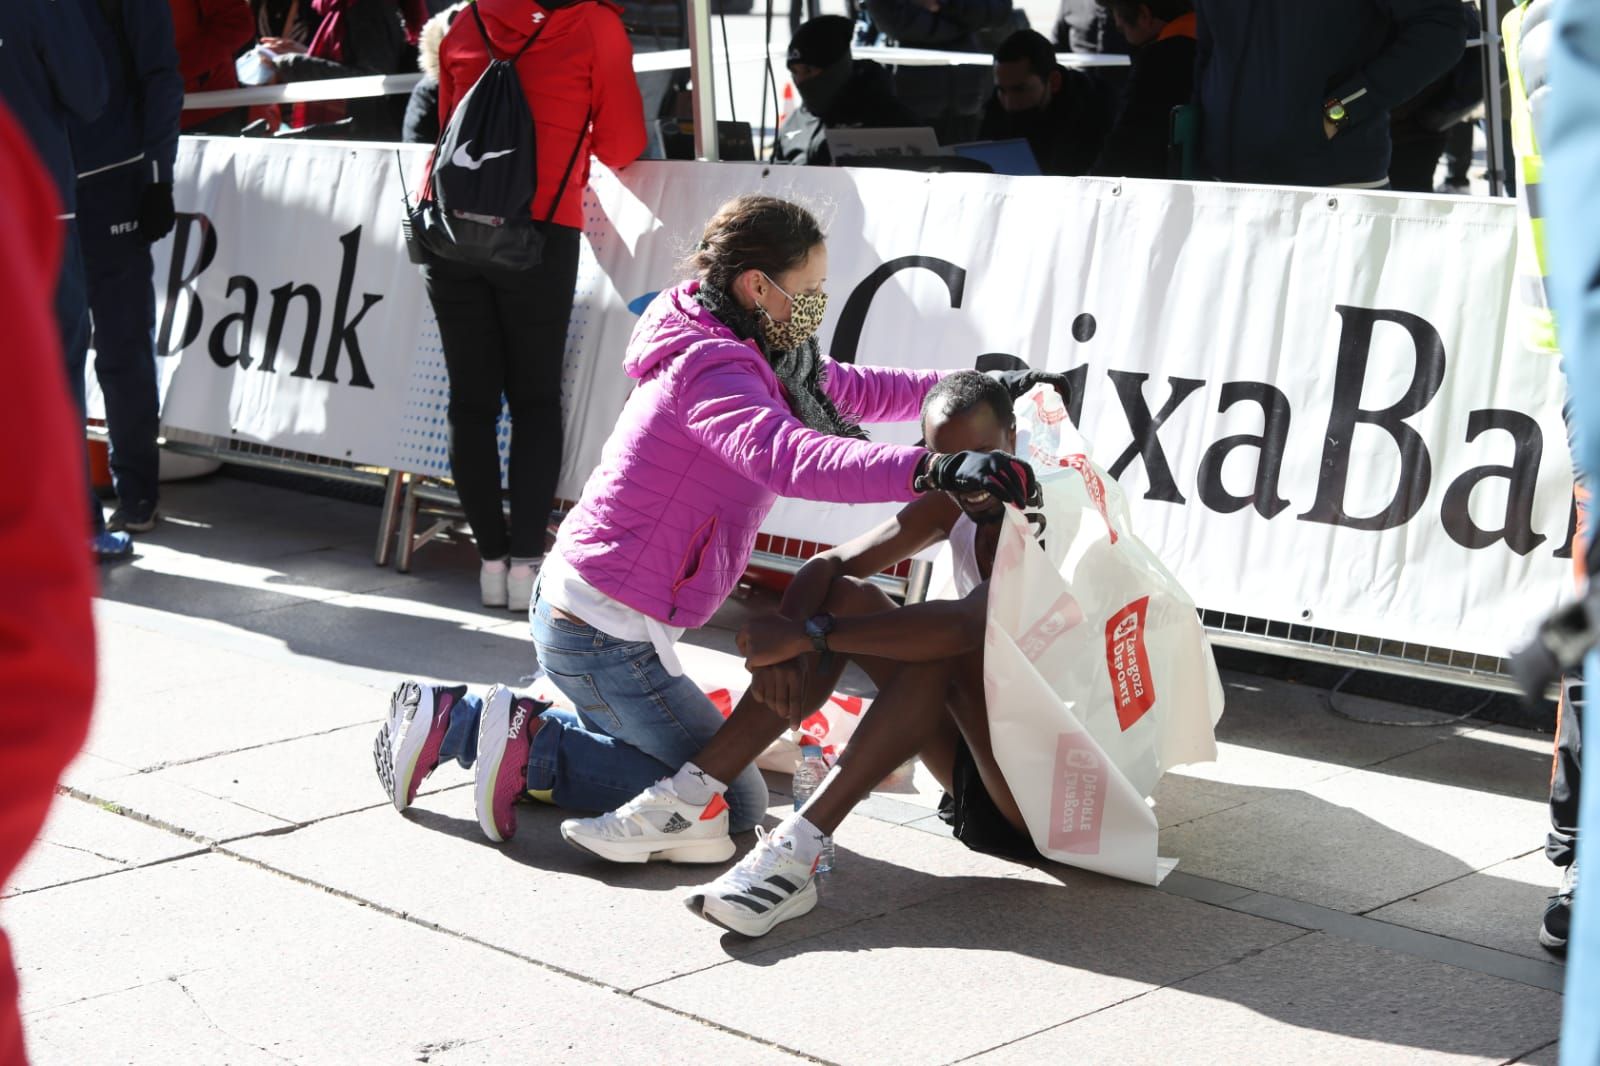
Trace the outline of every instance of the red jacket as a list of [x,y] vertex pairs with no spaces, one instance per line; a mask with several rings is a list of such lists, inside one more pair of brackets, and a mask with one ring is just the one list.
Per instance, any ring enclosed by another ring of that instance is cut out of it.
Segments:
[[[52,307],[62,239],[57,192],[10,113],[0,105],[0,233],[7,234],[7,255],[0,257],[0,318],[7,330],[6,389],[0,393],[0,461],[12,482],[0,511],[0,583],[8,602],[0,617],[0,688],[13,697],[0,707],[0,885],[7,881],[38,833],[52,800],[59,775],[83,743],[93,701],[96,656],[91,608],[93,574],[82,503],[85,492],[83,424],[70,401]],[[0,1066],[26,1063],[16,1001],[16,982],[6,942],[0,935]]]
[[[583,228],[582,197],[588,178],[590,152],[611,168],[623,167],[641,155],[646,143],[642,104],[632,68],[632,49],[620,18],[620,7],[611,0],[584,0],[545,8],[533,0],[478,0],[477,6],[499,57],[511,56],[546,17],[551,23],[516,65],[535,121],[538,162],[537,187],[530,212],[537,221],[545,218],[583,129],[586,115],[591,116],[586,150],[580,153],[553,221],[574,228]],[[490,62],[477,21],[467,12],[454,20],[439,50],[439,112],[441,127]]]
[[[238,87],[234,57],[255,38],[255,26],[248,0],[169,0],[175,31],[181,71],[186,92],[218,91]],[[181,126],[188,129],[222,113],[228,109],[184,110]]]

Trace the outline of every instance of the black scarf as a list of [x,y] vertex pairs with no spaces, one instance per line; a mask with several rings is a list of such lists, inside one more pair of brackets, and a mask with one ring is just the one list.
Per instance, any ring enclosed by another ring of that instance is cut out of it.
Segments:
[[694,296],[698,302],[742,339],[754,342],[785,389],[792,412],[807,427],[824,434],[864,440],[869,438],[858,424],[840,413],[821,386],[822,361],[819,342],[813,337],[792,350],[773,350],[767,345],[757,312],[743,309],[729,295],[713,286],[702,283]]

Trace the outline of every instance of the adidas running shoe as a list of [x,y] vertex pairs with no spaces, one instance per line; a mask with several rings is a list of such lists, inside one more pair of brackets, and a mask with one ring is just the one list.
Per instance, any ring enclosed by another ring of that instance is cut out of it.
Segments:
[[728,805],[721,794],[715,794],[708,803],[696,807],[679,799],[669,778],[661,780],[618,809],[596,817],[564,820],[559,830],[567,843],[613,862],[640,863],[656,860],[684,863],[719,863],[730,859],[736,850],[728,831]]
[[804,863],[795,857],[793,840],[770,835],[757,827],[758,843],[741,861],[716,880],[692,892],[684,901],[690,910],[716,924],[749,937],[763,936],[779,923],[808,913],[817,905],[818,893],[814,878],[816,862]]

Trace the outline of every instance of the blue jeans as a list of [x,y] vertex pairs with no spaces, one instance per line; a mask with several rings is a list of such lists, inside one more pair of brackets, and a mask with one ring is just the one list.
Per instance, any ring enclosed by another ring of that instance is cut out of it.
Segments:
[[[577,716],[562,708],[550,708],[541,715],[541,724],[530,751],[527,767],[527,791],[547,794],[556,805],[572,809],[597,811],[610,810],[632,799],[648,785],[676,771],[657,760],[609,736],[587,730]],[[452,760],[468,770],[474,765],[483,698],[471,692],[455,704],[439,755],[440,763]]]
[[[577,707],[577,726],[562,725],[560,750],[543,742],[547,727],[542,728],[529,762],[529,789],[555,787],[558,804],[610,810],[692,759],[723,725],[722,715],[690,677],[669,675],[651,643],[619,640],[589,626],[553,616],[547,601],[536,595],[530,622],[540,664],[553,683]],[[731,832],[753,829],[767,811],[769,792],[759,771],[752,763],[728,787]]]

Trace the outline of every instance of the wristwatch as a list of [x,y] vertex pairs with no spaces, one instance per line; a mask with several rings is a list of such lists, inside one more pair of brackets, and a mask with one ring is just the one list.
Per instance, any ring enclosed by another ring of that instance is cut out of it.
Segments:
[[1337,130],[1342,130],[1348,122],[1349,116],[1343,102],[1335,97],[1326,101],[1323,106],[1324,116],[1327,122]]
[[803,629],[817,651],[826,654],[830,651],[827,639],[835,627],[835,618],[831,613],[821,612],[807,620]]

